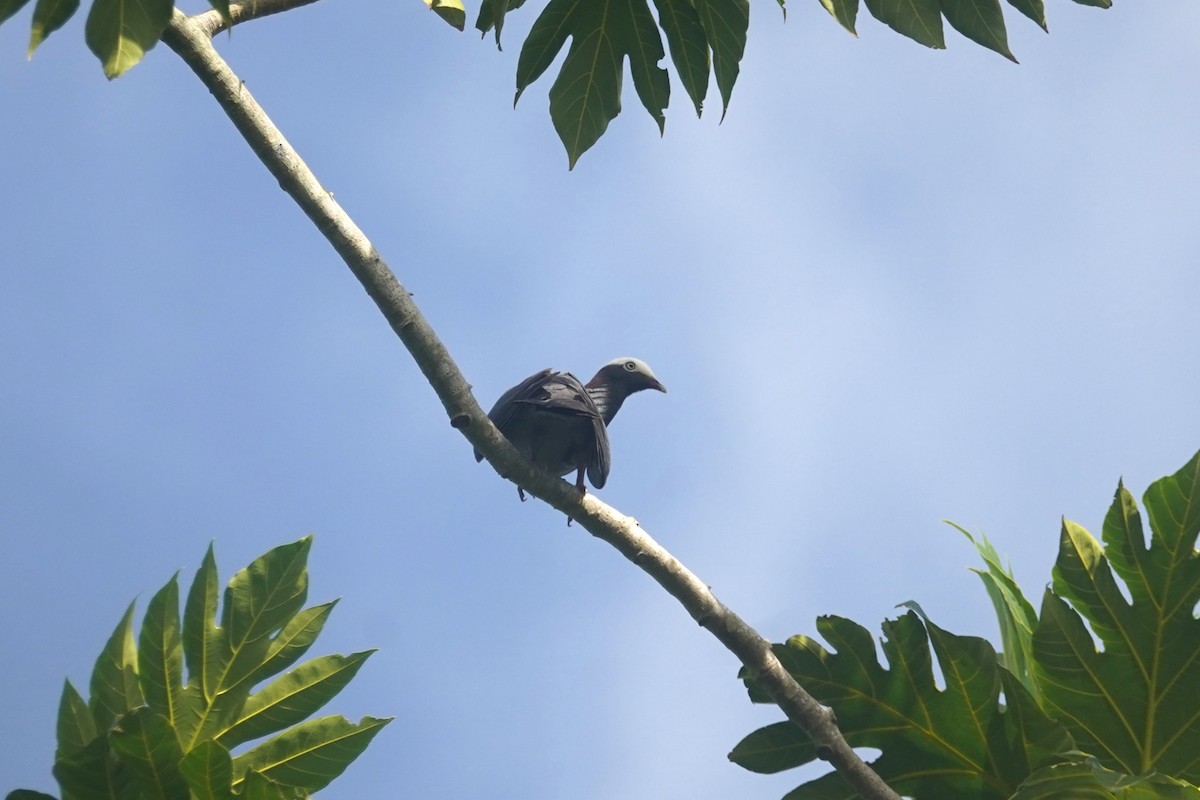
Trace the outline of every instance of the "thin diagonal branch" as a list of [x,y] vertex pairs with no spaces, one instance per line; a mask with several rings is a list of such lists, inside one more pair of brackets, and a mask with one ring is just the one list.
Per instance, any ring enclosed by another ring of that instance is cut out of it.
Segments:
[[769,643],[714,596],[707,585],[642,530],[636,520],[621,513],[591,495],[582,496],[566,482],[533,468],[495,428],[472,396],[468,382],[409,295],[362,232],[323,187],[213,47],[211,40],[211,17],[202,14],[200,23],[176,11],[162,40],[184,60],[206,86],[263,163],[344,260],[413,357],[444,406],[452,424],[503,475],[572,518],[650,575],[683,605],[690,615],[735,654],[784,712],[812,738],[821,757],[831,762],[865,800],[901,800],[852,750],[836,726],[831,710],[821,705],[798,684],[777,660]]
[[[316,2],[316,0],[250,0],[246,2],[232,3],[229,8],[229,14],[233,26],[252,20],[287,11]],[[211,38],[217,33],[230,27],[223,17],[215,9],[187,18],[191,24]]]

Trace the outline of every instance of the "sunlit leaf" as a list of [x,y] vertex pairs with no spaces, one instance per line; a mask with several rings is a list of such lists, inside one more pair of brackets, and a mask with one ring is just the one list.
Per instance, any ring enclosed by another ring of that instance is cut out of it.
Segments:
[[184,755],[179,764],[179,769],[186,782],[195,800],[229,800],[232,796],[232,760],[229,751],[215,741],[207,740],[200,743],[190,751]]
[[364,718],[358,723],[353,723],[341,716],[331,716],[305,722],[282,733],[234,759],[235,777],[252,770],[283,785],[299,787],[309,792],[319,791],[344,771],[365,748],[371,740],[391,719]]
[[[1151,769],[1200,784],[1200,641],[1200,623],[1194,613],[1200,598],[1200,554],[1195,550],[1200,529],[1200,452],[1175,475],[1154,482],[1143,498],[1150,520],[1151,538],[1148,546],[1133,496],[1120,484],[1104,523],[1105,550],[1083,527],[1064,521],[1052,590],[1046,592],[1033,641],[1039,680],[1048,709],[1070,729],[1081,749],[1097,757],[1105,768],[1137,776]],[[1128,602],[1118,586],[1114,568],[1133,600]],[[1098,649],[1092,633],[1104,644]]]
[[173,0],[94,0],[85,27],[85,40],[90,49],[101,61],[105,76],[111,79],[119,76],[138,63],[159,40],[170,20],[173,9]]
[[1138,800],[1197,800],[1200,794],[1196,787],[1172,778],[1154,773],[1135,777],[1105,769],[1097,759],[1080,754],[1079,758],[1070,762],[1047,766],[1033,773],[1009,800]]
[[105,731],[112,726],[115,720],[143,703],[136,671],[137,655],[132,632],[132,616],[135,606],[131,603],[96,661],[90,681],[90,708],[98,730]]
[[986,570],[972,569],[980,577],[992,602],[1000,628],[1002,649],[1000,656],[1002,665],[1024,684],[1036,701],[1040,702],[1040,693],[1033,668],[1032,641],[1033,630],[1037,623],[1037,613],[1016,582],[1010,571],[1001,564],[999,555],[985,536],[977,540],[963,528],[953,525],[973,543],[986,564]]
[[307,719],[341,691],[358,671],[373,650],[352,654],[348,656],[330,655],[308,661],[251,695],[242,710],[237,723],[220,735],[220,742],[230,749],[238,744],[271,734]]
[[858,9],[858,0],[820,0],[822,6],[847,30],[852,34],[857,35],[855,26]]
[[142,797],[148,800],[188,800],[189,791],[178,766],[183,754],[169,722],[149,707],[142,707],[122,716],[108,738],[112,747],[139,787]]
[[146,703],[174,727],[191,711],[185,708],[188,698],[183,689],[183,658],[179,614],[178,575],[175,575],[151,600],[148,606],[138,641],[138,655],[140,686]]
[[453,27],[460,31],[465,30],[466,12],[462,0],[424,0],[425,4],[438,16]]
[[301,657],[310,647],[321,631],[330,613],[338,601],[335,600],[302,610],[288,622],[280,633],[273,638],[261,666],[251,678],[251,682],[255,683],[283,671]]
[[60,759],[80,751],[96,738],[97,732],[95,720],[86,702],[70,682],[66,679],[60,700],[56,729],[57,744],[56,751],[56,759]]

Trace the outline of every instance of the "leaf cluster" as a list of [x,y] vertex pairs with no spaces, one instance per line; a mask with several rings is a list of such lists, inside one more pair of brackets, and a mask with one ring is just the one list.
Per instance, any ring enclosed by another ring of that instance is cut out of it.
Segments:
[[[747,42],[750,0],[590,0],[547,0],[522,45],[516,73],[516,99],[554,63],[569,39],[570,45],[549,91],[551,120],[566,149],[570,166],[603,135],[609,123],[619,114],[626,62],[639,100],[662,133],[671,90],[667,69],[663,66],[668,51],[676,73],[698,117],[702,112],[712,76],[720,94],[722,119],[728,108]],[[899,33],[931,48],[945,48],[943,19],[964,36],[1012,60],[1000,0],[864,0],[870,14]],[[92,0],[84,37],[110,79],[135,66],[158,41],[172,18],[175,0]],[[28,51],[30,56],[48,35],[62,26],[79,9],[79,0],[35,0]],[[507,12],[520,8],[526,0],[482,0],[475,27],[485,34],[493,30],[498,47]],[[856,35],[859,0],[820,0],[822,6],[849,32]],[[465,28],[466,10],[463,0],[423,0],[438,16],[460,31]],[[1006,0],[1015,9],[1047,30],[1043,0]],[[0,24],[20,10],[30,0],[0,0]],[[208,0],[230,26],[230,0]],[[1074,0],[1082,5],[1110,7],[1112,0]],[[775,0],[786,13],[785,0]]]
[[[364,718],[356,724],[340,716],[307,719],[345,687],[373,651],[316,657],[281,675],[308,651],[337,601],[304,608],[308,586],[307,559],[312,537],[272,549],[235,574],[226,588],[218,622],[218,580],[213,548],[209,548],[188,593],[181,624],[177,574],[150,599],[136,642],[132,624],[134,607],[131,603],[94,665],[86,701],[69,680],[64,683],[58,715],[54,772],[65,800],[228,800],[236,797],[257,800],[295,800],[323,788],[344,771],[390,719]],[[7,800],[45,800],[49,795],[18,789]],[[271,737],[234,756],[232,750],[266,736]]]
[[[832,708],[851,746],[878,748],[883,754],[871,765],[893,789],[913,799],[970,797],[985,800],[1043,800],[1047,798],[1146,800],[1197,800],[1200,796],[1200,605],[1200,452],[1181,471],[1153,483],[1143,498],[1152,534],[1147,544],[1137,503],[1121,483],[1103,524],[1103,545],[1077,523],[1063,521],[1052,584],[1044,592],[1038,614],[986,538],[974,542],[986,566],[977,571],[1000,619],[1002,654],[981,638],[953,635],[934,624],[914,602],[900,619],[884,622],[880,645],[887,664],[881,665],[871,633],[847,618],[820,617],[816,629],[832,649],[807,636],[795,636],[775,648],[786,669],[819,700]],[[784,721],[750,733],[731,752],[730,759],[753,772],[775,773],[818,758],[812,742],[796,726]],[[785,800],[856,797],[836,772],[794,788]],[[772,702],[749,674],[742,674],[754,702]],[[935,681],[935,661],[944,686]]]

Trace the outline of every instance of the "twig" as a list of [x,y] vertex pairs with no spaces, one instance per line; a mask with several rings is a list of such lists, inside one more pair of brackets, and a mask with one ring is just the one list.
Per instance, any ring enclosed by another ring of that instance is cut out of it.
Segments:
[[[692,617],[734,653],[789,718],[811,736],[821,757],[830,762],[865,800],[901,800],[854,752],[837,729],[832,711],[816,702],[785,670],[764,638],[721,603],[702,581],[643,531],[637,522],[589,494],[582,497],[570,484],[533,468],[489,421],[450,355],[407,292],[364,235],[323,187],[213,47],[211,37],[217,29],[211,11],[190,19],[177,9],[163,39],[196,73],[273,176],[323,234],[353,272],[411,354],[446,409],[451,423],[484,455],[497,471],[575,520],[595,536],[610,544],[677,598]],[[301,5],[312,0],[260,0],[254,11],[239,9],[235,22]]]

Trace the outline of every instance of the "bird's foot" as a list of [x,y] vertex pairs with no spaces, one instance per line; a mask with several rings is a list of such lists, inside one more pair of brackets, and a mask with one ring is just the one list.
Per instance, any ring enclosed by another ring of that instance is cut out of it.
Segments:
[[526,496],[524,491],[522,487],[518,487],[518,494],[521,502],[526,502]]

